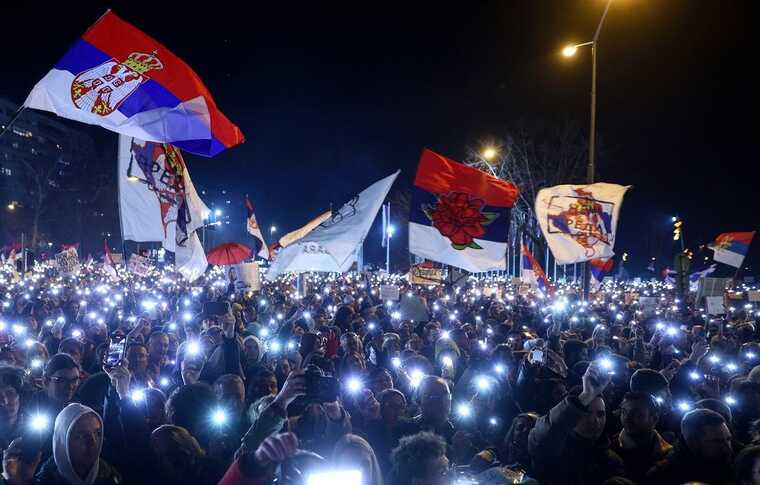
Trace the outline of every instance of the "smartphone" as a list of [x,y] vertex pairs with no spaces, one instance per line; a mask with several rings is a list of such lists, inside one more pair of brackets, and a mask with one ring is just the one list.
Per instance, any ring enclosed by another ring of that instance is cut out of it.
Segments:
[[103,367],[110,369],[120,365],[123,360],[126,343],[126,338],[119,336],[112,337],[107,351],[104,355]]
[[535,363],[543,363],[544,357],[544,352],[541,350],[536,349],[532,351],[531,352],[530,357],[532,362]]
[[212,316],[218,316],[227,314],[229,312],[230,306],[229,302],[208,302],[204,304],[204,314]]

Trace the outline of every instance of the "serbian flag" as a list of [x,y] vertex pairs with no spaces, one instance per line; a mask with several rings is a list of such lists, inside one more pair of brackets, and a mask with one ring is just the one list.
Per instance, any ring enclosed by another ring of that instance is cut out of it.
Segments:
[[611,273],[614,266],[614,262],[612,258],[601,258],[597,259],[593,259],[589,261],[591,276],[599,283],[603,282],[604,277]]
[[244,203],[247,213],[247,231],[257,239],[259,243],[259,250],[257,254],[258,256],[268,260],[270,259],[269,249],[264,240],[260,227],[257,222],[254,212],[253,206],[249,198],[246,195]]
[[741,266],[755,234],[755,230],[751,232],[733,232],[720,234],[708,247],[714,251],[713,260],[738,268]]
[[522,270],[521,274],[523,281],[529,284],[537,286],[541,291],[551,293],[554,289],[544,271],[538,262],[525,244],[521,244],[522,248]]
[[104,251],[105,249],[104,258],[104,265],[106,266],[110,266],[111,268],[115,267],[115,265],[109,246],[108,248],[107,240],[104,240]]
[[420,159],[413,188],[409,228],[409,251],[417,256],[474,272],[506,269],[506,255],[510,216],[510,210],[516,201],[519,191],[515,185],[425,149]]
[[112,131],[143,140],[170,144],[196,154],[210,157],[243,142],[244,135],[218,108],[207,88],[192,68],[161,44],[122,19],[109,10],[81,37],[33,89],[23,106],[52,112],[62,117],[103,127]]

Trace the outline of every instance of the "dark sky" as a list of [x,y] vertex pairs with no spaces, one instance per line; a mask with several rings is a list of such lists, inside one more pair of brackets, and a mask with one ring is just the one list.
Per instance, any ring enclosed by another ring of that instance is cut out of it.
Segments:
[[[590,78],[590,51],[569,62],[557,54],[564,43],[590,41],[605,2],[601,0],[527,0],[506,2],[408,3],[320,3],[282,2],[281,6],[235,6],[229,1],[197,8],[186,2],[172,6],[170,2],[61,2],[4,7],[1,95],[19,103],[76,38],[108,8],[159,40],[196,69],[214,95],[219,107],[245,132],[248,142],[212,159],[187,156],[194,181],[208,189],[207,203],[222,204],[232,194],[232,206],[239,211],[241,194],[248,192],[256,205],[260,224],[291,230],[333,204],[338,205],[373,181],[399,168],[403,171],[396,189],[410,185],[421,149],[426,146],[456,159],[463,159],[466,147],[502,133],[521,119],[574,119],[587,127]],[[599,43],[598,130],[603,146],[599,180],[634,185],[623,206],[617,252],[629,251],[635,266],[643,267],[651,256],[670,256],[670,216],[676,213],[684,218],[687,245],[709,242],[719,232],[757,229],[760,221],[757,211],[759,77],[756,2],[713,0],[615,0]],[[115,135],[99,130],[100,143],[115,146]]]

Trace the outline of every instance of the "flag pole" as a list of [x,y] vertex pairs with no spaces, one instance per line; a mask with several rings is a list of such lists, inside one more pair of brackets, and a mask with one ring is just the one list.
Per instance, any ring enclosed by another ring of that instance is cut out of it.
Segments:
[[126,267],[127,261],[126,246],[124,236],[123,220],[121,204],[121,185],[120,178],[121,180],[120,168],[121,170],[120,162],[118,154],[118,146],[117,148],[117,168],[116,172],[117,184],[117,203],[119,214],[120,230],[120,234],[122,250],[122,262]]
[[9,121],[5,126],[0,133],[0,137],[2,137],[10,128],[19,117],[21,114],[26,108],[26,107],[22,105],[16,111]]

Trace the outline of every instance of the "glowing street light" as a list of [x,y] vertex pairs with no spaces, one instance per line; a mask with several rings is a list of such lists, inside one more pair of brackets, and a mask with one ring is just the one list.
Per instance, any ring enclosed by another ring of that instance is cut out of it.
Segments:
[[273,226],[270,226],[270,234],[273,234],[277,232],[277,227],[275,225],[271,225]]
[[485,149],[484,149],[482,153],[482,156],[485,160],[489,161],[493,160],[496,156],[498,152],[497,151],[494,147],[489,147]]
[[565,57],[570,57],[574,56],[577,52],[578,48],[578,46],[574,45],[568,45],[562,49],[562,55]]

